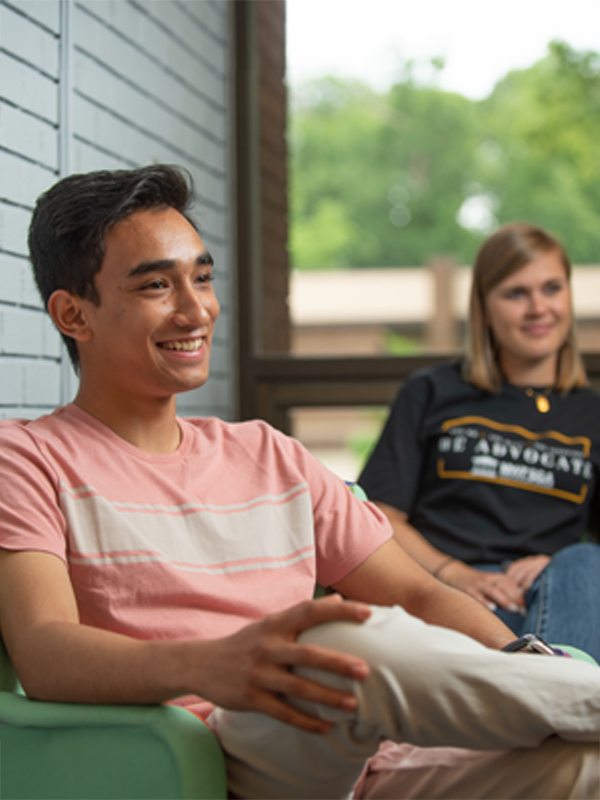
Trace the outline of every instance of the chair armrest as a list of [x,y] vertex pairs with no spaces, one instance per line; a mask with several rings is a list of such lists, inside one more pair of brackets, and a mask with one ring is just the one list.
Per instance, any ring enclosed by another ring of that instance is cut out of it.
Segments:
[[0,791],[3,798],[121,798],[227,798],[224,757],[216,737],[201,720],[184,708],[172,706],[115,706],[51,703],[35,701],[7,692],[0,692],[0,726],[1,754]]

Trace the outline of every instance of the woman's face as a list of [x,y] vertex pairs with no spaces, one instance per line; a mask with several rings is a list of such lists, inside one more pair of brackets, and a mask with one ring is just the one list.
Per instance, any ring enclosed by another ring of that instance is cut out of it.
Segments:
[[571,324],[571,291],[565,269],[556,250],[542,254],[494,287],[485,298],[486,321],[491,329],[499,354],[500,363],[508,380],[517,372],[529,367],[542,368],[546,381],[551,384],[555,379],[558,353],[568,334]]

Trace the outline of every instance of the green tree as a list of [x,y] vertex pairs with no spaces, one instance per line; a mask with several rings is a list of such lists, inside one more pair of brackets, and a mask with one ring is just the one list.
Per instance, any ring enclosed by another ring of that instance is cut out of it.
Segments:
[[552,42],[545,57],[528,69],[510,72],[485,100],[477,102],[436,88],[435,73],[444,67],[440,61],[433,64],[433,78],[423,84],[414,65],[407,62],[399,82],[383,95],[358,82],[326,78],[306,85],[299,94],[291,118],[291,254],[294,267],[307,269],[419,265],[440,252],[469,264],[482,238],[499,223],[517,219],[538,223],[559,235],[576,263],[597,262],[600,254],[600,153],[596,141],[600,123],[600,55],[592,52],[577,52],[564,43]]
[[359,83],[327,78],[306,86],[293,116],[291,142],[292,157],[291,184],[292,235],[291,244],[292,264],[298,268],[326,268],[346,266],[391,266],[420,264],[435,252],[453,253],[459,258],[471,255],[477,239],[457,223],[456,214],[462,203],[461,187],[472,175],[476,137],[476,119],[471,102],[458,95],[416,85],[408,67],[406,80],[384,96]]
[[404,188],[408,196],[406,205],[411,215],[408,223],[401,228],[390,226],[389,207],[385,226],[381,224],[382,249],[386,264],[417,265],[424,263],[433,255],[443,253],[462,261],[470,259],[479,239],[458,223],[457,216],[464,201],[463,186],[472,184],[475,174],[475,154],[480,138],[476,111],[473,103],[460,95],[441,91],[435,88],[418,86],[410,78],[392,87],[388,97],[390,113],[383,135],[383,150],[387,154],[388,174],[398,176],[388,198]]
[[361,216],[366,212],[369,224],[376,213],[373,203],[378,196],[378,180],[368,166],[379,161],[379,144],[382,114],[387,113],[385,103],[367,87],[357,82],[346,82],[327,78],[305,86],[298,106],[293,116],[291,135],[292,166],[291,173],[291,203],[292,221],[291,252],[293,265],[300,268],[321,269],[359,265],[356,252],[363,232],[370,227]]
[[509,73],[495,88],[490,97],[481,104],[484,127],[489,137],[479,153],[480,182],[498,199],[496,215],[499,222],[521,219],[547,227],[562,239],[573,261],[580,263],[597,263],[600,256],[600,150],[598,146],[598,131],[600,127],[600,56],[593,52],[578,52],[561,42],[551,42],[546,57],[528,69]]

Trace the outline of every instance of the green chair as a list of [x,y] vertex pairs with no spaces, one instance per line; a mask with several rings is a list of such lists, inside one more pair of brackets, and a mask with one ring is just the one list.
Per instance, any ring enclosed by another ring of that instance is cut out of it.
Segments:
[[0,797],[4,800],[20,798],[58,798],[62,800],[96,798],[100,800],[118,799],[227,798],[225,766],[223,754],[216,738],[203,722],[185,709],[169,705],[149,706],[115,706],[68,704],[33,701],[24,697],[14,669],[0,639]]

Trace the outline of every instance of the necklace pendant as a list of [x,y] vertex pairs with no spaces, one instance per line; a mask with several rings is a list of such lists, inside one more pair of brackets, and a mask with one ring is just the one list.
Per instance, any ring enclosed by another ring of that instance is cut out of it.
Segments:
[[536,407],[540,413],[547,413],[550,409],[550,403],[547,397],[542,395],[537,395],[535,399]]

